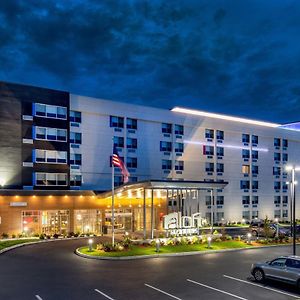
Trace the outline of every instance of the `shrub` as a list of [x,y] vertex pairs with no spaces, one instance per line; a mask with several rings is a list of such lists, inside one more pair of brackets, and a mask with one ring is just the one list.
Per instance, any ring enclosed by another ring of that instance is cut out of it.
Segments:
[[213,234],[216,235],[220,233],[216,230],[214,230]]
[[169,245],[173,246],[175,244],[173,239],[169,239],[166,241],[166,245],[168,245],[169,247]]
[[2,235],[1,235],[3,239],[5,239],[9,238],[9,235],[6,233],[2,233]]
[[222,240],[219,238],[217,238],[213,241],[217,242],[221,242]]
[[54,233],[53,236],[53,238],[57,239],[59,236],[57,233]]
[[132,242],[129,237],[125,237],[123,241],[122,242],[122,246],[127,249],[129,248],[132,243]]
[[12,234],[12,238],[16,238],[16,235],[14,234]]
[[45,235],[44,234],[40,234],[39,237],[39,239],[44,240],[45,239]]

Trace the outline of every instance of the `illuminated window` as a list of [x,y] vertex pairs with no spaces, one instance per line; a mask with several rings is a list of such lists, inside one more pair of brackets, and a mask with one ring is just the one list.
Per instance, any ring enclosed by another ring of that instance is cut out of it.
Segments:
[[242,165],[242,173],[245,174],[249,174],[250,172],[250,165]]
[[35,175],[35,185],[38,186],[66,186],[67,184],[67,174],[65,173],[46,173],[36,172]]
[[57,119],[61,119],[66,120],[67,118],[67,109],[66,107],[50,105],[43,104],[39,103],[35,103],[34,108],[34,115],[38,117],[44,117]]

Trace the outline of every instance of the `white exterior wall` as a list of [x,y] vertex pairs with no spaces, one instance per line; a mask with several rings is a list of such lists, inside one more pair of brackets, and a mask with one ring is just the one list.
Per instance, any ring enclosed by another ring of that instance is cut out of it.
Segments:
[[[112,136],[123,136],[125,146],[119,154],[126,160],[129,156],[137,157],[138,166],[135,171],[131,170],[131,176],[136,176],[139,181],[150,179],[170,179],[201,180],[210,179],[227,181],[228,185],[224,190],[214,195],[224,195],[224,205],[215,211],[224,212],[224,219],[228,221],[242,221],[242,211],[250,211],[250,219],[253,211],[259,210],[259,218],[269,217],[274,218],[274,209],[289,209],[289,203],[285,208],[281,202],[279,208],[274,205],[274,195],[289,195],[289,192],[274,192],[274,180],[285,182],[290,177],[284,178],[282,174],[278,180],[273,174],[273,166],[281,166],[283,171],[285,165],[281,161],[278,165],[274,161],[274,152],[288,153],[288,164],[300,165],[299,153],[300,147],[300,132],[293,131],[281,128],[274,128],[206,117],[196,116],[173,112],[166,110],[90,98],[81,96],[71,95],[70,109],[82,112],[82,122],[78,128],[72,126],[70,131],[78,131],[82,133],[82,145],[77,149],[70,151],[76,151],[82,154],[82,169],[75,172],[81,172],[83,180],[82,189],[107,190],[111,188],[111,169],[109,163],[109,158],[112,152]],[[259,167],[257,178],[252,178],[251,173],[247,179],[242,172],[242,164],[251,164],[251,157],[247,163],[242,157],[242,149],[231,146],[254,150],[258,148],[259,152],[257,162],[252,162]],[[224,146],[224,159],[217,159],[216,152],[212,159],[203,154],[203,145],[188,143],[189,142],[203,143]],[[205,128],[224,131],[224,143],[217,143],[216,136],[213,142],[208,142],[205,136]],[[216,172],[209,176],[205,170],[205,162],[214,162],[216,167],[217,162],[224,163],[224,175],[217,176]],[[124,117],[124,128],[119,132],[110,127],[110,115]],[[251,180],[258,180],[258,189],[256,193],[250,188],[248,193],[240,189],[240,181],[249,179],[251,185]],[[242,133],[253,135],[258,135],[258,147],[251,146],[247,147],[242,142]],[[137,138],[138,146],[135,153],[128,153],[126,146],[126,137],[132,137]],[[160,151],[160,141],[169,141],[173,143],[173,152],[169,156]],[[136,133],[129,133],[126,127],[126,117],[138,120]],[[288,147],[285,152],[281,146],[279,150],[274,149],[274,137],[288,140]],[[173,159],[173,170],[167,174],[162,170],[162,159]],[[173,133],[168,137],[164,136],[161,130],[162,123],[173,123]],[[185,142],[183,156],[177,156],[174,151],[174,142]],[[209,191],[201,191],[200,207],[204,214],[211,211],[205,206],[205,195],[209,195]],[[174,124],[184,125],[184,137],[178,139],[174,133]],[[176,174],[174,167],[174,160],[184,160],[184,171],[180,174]],[[186,211],[197,212],[197,203],[190,198],[186,203]],[[251,195],[256,195],[260,198],[257,208],[251,206]],[[242,195],[250,195],[250,207],[242,205]],[[298,218],[300,218],[300,207],[297,211]]]

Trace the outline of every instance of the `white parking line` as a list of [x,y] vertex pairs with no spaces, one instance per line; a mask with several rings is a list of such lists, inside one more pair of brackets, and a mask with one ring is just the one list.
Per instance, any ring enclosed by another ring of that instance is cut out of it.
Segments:
[[95,289],[96,292],[102,295],[108,299],[113,300],[115,300],[106,294],[97,289]]
[[144,285],[155,290],[168,296],[178,300],[182,300],[182,299],[175,296],[166,292],[155,287],[145,283]]
[[230,276],[226,275],[222,275],[226,278],[230,279],[244,283],[258,287],[272,291],[278,293],[292,297],[299,299],[300,297],[296,295],[284,292],[279,290],[264,286],[244,280]]
[[35,295],[35,297],[39,300],[43,300],[39,295]]
[[200,283],[193,280],[187,279],[187,281],[188,281],[195,284],[205,287],[209,289],[211,289],[219,292],[233,297],[241,300],[247,300],[247,299],[236,295],[222,290],[216,288]]

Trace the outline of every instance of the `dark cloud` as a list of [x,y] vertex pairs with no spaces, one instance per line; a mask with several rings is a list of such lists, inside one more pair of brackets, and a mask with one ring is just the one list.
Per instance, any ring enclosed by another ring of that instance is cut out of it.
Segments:
[[231,0],[201,1],[157,1],[123,0],[83,1],[10,0],[0,2],[0,79],[66,90],[80,94],[166,108],[178,105],[280,122],[299,119],[300,107],[300,36],[300,21],[299,17],[300,2],[272,0],[263,1],[253,0],[235,1]]

